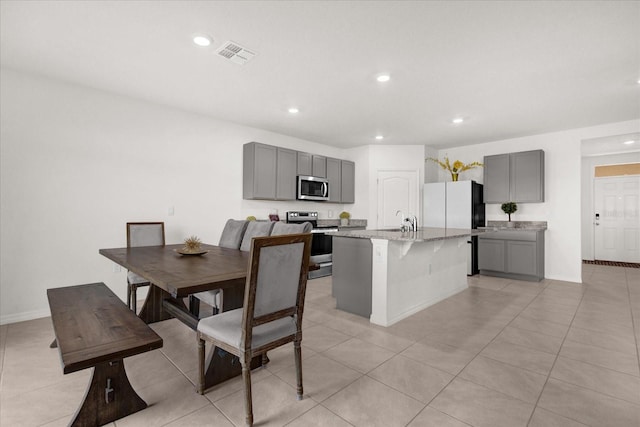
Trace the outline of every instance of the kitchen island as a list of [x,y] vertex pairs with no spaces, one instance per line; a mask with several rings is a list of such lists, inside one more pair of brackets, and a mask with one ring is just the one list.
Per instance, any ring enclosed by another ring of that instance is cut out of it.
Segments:
[[336,299],[338,309],[368,317],[371,323],[383,326],[389,326],[419,311],[453,295],[467,288],[467,242],[470,236],[483,233],[482,231],[466,229],[422,228],[416,231],[402,232],[398,230],[366,230],[340,231],[333,234],[333,294]]

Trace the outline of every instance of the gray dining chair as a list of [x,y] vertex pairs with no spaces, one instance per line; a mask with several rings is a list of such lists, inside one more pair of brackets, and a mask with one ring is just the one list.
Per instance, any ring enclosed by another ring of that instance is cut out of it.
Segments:
[[[165,246],[165,241],[164,222],[129,222],[126,224],[127,236],[127,247],[158,246],[160,245]],[[147,279],[128,270],[127,275],[127,305],[132,311],[137,312],[137,288],[151,285]]]
[[301,355],[302,323],[312,235],[307,233],[263,237],[257,237],[252,239],[247,277],[246,281],[243,307],[200,320],[197,326],[199,378],[197,388],[199,394],[204,394],[205,368],[205,341],[209,341],[214,345],[240,358],[244,387],[246,425],[253,425],[250,363],[253,357],[264,356],[266,352],[293,341],[297,381],[297,398],[301,401],[303,393]]
[[278,235],[290,234],[303,233],[310,233],[313,227],[310,222],[305,222],[298,224],[290,224],[276,221],[271,232],[271,236]]
[[[239,249],[249,222],[246,220],[240,220],[228,219],[223,230],[219,241],[218,246],[225,248],[235,249]],[[189,296],[189,307],[190,311],[194,316],[198,317],[200,304],[201,301],[212,307],[214,315],[218,313],[220,309],[220,303],[222,295],[222,290],[216,289],[217,290],[203,291]]]
[[250,250],[253,237],[269,236],[275,223],[271,221],[250,221],[244,234],[240,248],[240,250],[247,252]]

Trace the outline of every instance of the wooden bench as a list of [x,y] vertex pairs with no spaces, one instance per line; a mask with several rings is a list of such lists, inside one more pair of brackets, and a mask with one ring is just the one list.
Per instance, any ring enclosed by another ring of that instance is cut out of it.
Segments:
[[95,367],[92,378],[84,399],[69,425],[74,426],[94,426],[103,425],[146,408],[147,404],[133,389],[126,375],[123,358],[163,347],[163,340],[140,319],[102,282],[47,290],[52,320],[64,374],[75,372],[86,368]]

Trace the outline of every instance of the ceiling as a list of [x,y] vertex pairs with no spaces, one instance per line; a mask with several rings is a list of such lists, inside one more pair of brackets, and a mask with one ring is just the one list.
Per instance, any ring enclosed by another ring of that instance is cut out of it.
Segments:
[[[258,1],[0,1],[0,59],[3,67],[39,74],[312,141],[344,148],[377,143],[373,136],[384,135],[383,144],[424,144],[439,148],[464,145],[640,118],[640,2],[596,1],[496,1],[412,2],[378,1]],[[229,39],[258,54],[249,62],[240,66],[216,54],[216,49]],[[207,33],[215,40],[207,49],[194,45],[191,38],[194,33]],[[391,81],[379,84],[374,78],[380,73],[390,73]],[[462,116],[466,121],[454,126],[451,119]],[[286,111],[293,105],[301,111],[294,116]]]

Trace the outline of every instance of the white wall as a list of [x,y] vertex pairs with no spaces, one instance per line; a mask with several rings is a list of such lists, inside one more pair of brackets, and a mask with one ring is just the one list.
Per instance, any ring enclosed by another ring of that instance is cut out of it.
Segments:
[[[196,235],[206,242],[217,242],[226,218],[243,218],[250,214],[265,219],[270,211],[277,209],[281,215],[292,209],[318,210],[323,218],[332,210],[336,218],[343,205],[326,203],[249,201],[242,199],[242,144],[255,141],[343,159],[344,150],[227,122],[88,88],[2,69],[0,77],[1,162],[0,251],[0,324],[50,315],[45,293],[48,288],[103,281],[124,300],[127,280],[124,271],[114,273],[114,264],[98,254],[99,248],[126,246],[125,225],[126,221],[165,220],[167,243],[179,243],[187,236]],[[176,215],[168,216],[168,207],[174,207]]]
[[[492,142],[483,144],[440,150],[440,159],[447,153],[451,160],[458,159],[466,163],[473,161],[481,161],[485,155],[541,149],[545,150],[545,203],[518,204],[518,213],[512,215],[512,219],[518,221],[547,221],[548,227],[545,236],[545,278],[581,282],[581,141],[585,139],[636,132],[640,129],[640,120],[629,121],[585,128]],[[486,204],[486,220],[506,220],[506,216],[500,209],[500,204]],[[459,179],[471,179],[483,183],[482,168],[464,172]]]
[[593,223],[594,215],[594,181],[595,167],[601,165],[606,165],[628,163],[640,162],[640,150],[639,152],[585,157],[582,158],[581,178],[581,227],[582,259],[589,260],[594,260],[594,227]]

